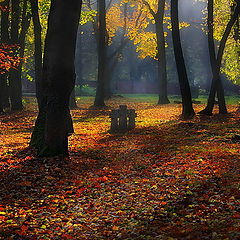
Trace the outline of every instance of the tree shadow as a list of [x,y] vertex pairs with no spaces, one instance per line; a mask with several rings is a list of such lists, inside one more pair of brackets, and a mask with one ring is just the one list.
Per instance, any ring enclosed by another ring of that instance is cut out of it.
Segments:
[[[150,127],[139,127],[126,133],[108,135],[98,141],[95,148],[84,151],[80,149],[70,153],[71,159],[67,162],[57,158],[41,159],[33,157],[33,153],[28,154],[28,149],[16,153],[14,157],[25,158],[11,169],[0,173],[0,198],[2,206],[13,206],[17,205],[27,209],[31,206],[47,208],[44,211],[53,206],[47,201],[54,195],[68,196],[70,200],[86,189],[88,174],[94,175],[96,170],[100,170],[106,167],[110,168],[115,164],[119,164],[119,171],[124,167],[130,166],[128,173],[123,176],[130,179],[147,179],[160,165],[165,164],[177,169],[180,165],[176,166],[172,165],[172,158],[178,156],[180,147],[185,148],[199,145],[201,141],[213,135],[212,123],[218,123],[219,130],[230,119],[217,116],[205,119],[196,119],[192,121],[173,121]],[[100,239],[143,239],[166,239],[173,238],[182,240],[189,239],[199,240],[210,239],[224,239],[228,237],[232,239],[240,239],[236,228],[230,229],[235,223],[235,219],[231,220],[232,214],[231,206],[239,199],[239,189],[235,186],[229,186],[231,181],[236,181],[232,172],[225,172],[225,175],[215,174],[205,179],[192,179],[186,191],[181,191],[173,198],[172,192],[179,190],[169,188],[164,190],[166,194],[166,203],[155,208],[150,218],[139,215],[129,217],[131,221],[134,221],[134,225],[129,225],[127,229],[122,232],[109,231],[109,225],[104,226],[109,235],[102,234]],[[177,181],[173,173],[170,177],[167,173],[160,173],[156,176],[166,181]],[[189,171],[180,178],[180,183],[185,184],[193,174]],[[158,186],[153,185],[146,196],[158,194]],[[2,236],[6,239],[16,230],[9,227]],[[87,110],[86,119],[96,117],[96,113]],[[103,194],[94,190],[92,198],[98,198]],[[15,239],[34,239],[14,234]],[[232,155],[225,154],[226,163],[232,159]],[[212,223],[205,219],[204,215],[210,215]],[[107,110],[98,112],[99,116],[107,114]],[[114,196],[110,203],[114,204]],[[14,228],[21,228],[20,224]],[[82,183],[84,177],[87,181]],[[56,206],[61,209],[61,204]],[[82,199],[86,198],[83,194]],[[41,201],[45,202],[40,205]],[[88,239],[96,239],[90,237]]]
[[110,110],[113,108],[108,107],[104,108],[100,108],[90,107],[90,108],[80,111],[80,113],[78,112],[73,112],[72,116],[73,120],[74,123],[81,122],[85,122],[90,120],[96,118],[104,116],[109,116]]

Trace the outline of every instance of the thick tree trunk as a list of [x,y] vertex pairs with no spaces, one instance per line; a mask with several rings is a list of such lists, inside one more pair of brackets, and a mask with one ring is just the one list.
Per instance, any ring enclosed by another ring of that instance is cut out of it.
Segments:
[[72,122],[69,107],[69,99],[75,83],[75,68],[74,64],[75,56],[76,38],[82,0],[52,0],[50,10],[48,22],[48,28],[45,43],[44,59],[43,64],[42,87],[42,96],[39,108],[39,113],[32,136],[30,144],[38,149],[38,156],[51,156],[68,155],[68,144],[67,138],[69,134],[73,133]]
[[2,100],[3,108],[5,109],[10,108],[9,90],[8,79],[8,73],[3,73],[5,74],[1,74],[0,81],[1,81],[0,85],[1,83],[1,92]]
[[[41,31],[41,27],[38,9],[38,1],[36,0],[30,0],[31,6],[32,17],[33,21],[34,33],[34,54],[35,74],[35,78],[36,90],[36,94],[37,100],[41,99],[42,98],[41,93],[42,92],[41,87],[42,67],[42,48]],[[38,104],[39,106],[41,101],[39,101]]]
[[237,19],[239,14],[240,4],[239,2],[238,2],[232,15],[227,25],[222,38],[220,42],[220,45],[218,50],[217,57],[216,58],[213,34],[213,0],[209,0],[208,5],[208,37],[209,49],[210,59],[213,76],[212,82],[207,105],[204,110],[201,111],[200,114],[208,115],[212,115],[215,99],[215,94],[217,93],[218,100],[219,104],[219,113],[223,114],[227,114],[227,110],[224,96],[224,92],[220,75],[220,69],[225,46],[229,35],[233,26]]
[[173,45],[176,63],[180,87],[182,98],[182,104],[183,108],[182,111],[182,115],[184,118],[188,118],[194,116],[195,113],[192,106],[192,100],[190,88],[184,59],[183,54],[181,43],[179,28],[178,9],[178,0],[171,0],[171,15],[172,31]]
[[99,23],[98,40],[99,41],[98,46],[98,75],[97,84],[96,95],[94,103],[94,106],[101,107],[105,106],[104,97],[105,99],[105,84],[106,64],[106,15],[105,0],[98,0]]
[[157,54],[158,68],[159,88],[159,97],[158,104],[168,104],[169,102],[167,94],[167,78],[166,59],[165,42],[164,31],[164,27],[163,22],[164,16],[165,0],[159,0],[158,5],[158,12],[155,16],[156,35],[157,37]]

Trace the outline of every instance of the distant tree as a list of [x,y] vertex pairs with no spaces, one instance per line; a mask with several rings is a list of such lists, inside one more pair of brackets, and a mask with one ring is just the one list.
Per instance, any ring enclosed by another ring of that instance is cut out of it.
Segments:
[[39,101],[39,112],[32,135],[30,145],[38,150],[38,156],[51,156],[68,155],[68,142],[67,138],[69,134],[73,132],[72,123],[69,108],[69,100],[75,81],[75,68],[74,64],[75,56],[76,37],[79,20],[82,1],[80,0],[52,0],[50,10],[48,21],[48,26],[45,44],[43,66],[43,72],[41,80],[41,92]]
[[[1,2],[0,9],[1,13],[0,36],[0,112],[3,112],[4,108],[10,108],[9,95],[9,83],[8,79],[9,71],[15,71],[19,68],[21,68],[23,53],[22,49],[19,48],[20,46],[24,41],[27,26],[25,24],[26,22],[24,18],[22,25],[26,27],[22,29],[20,36],[20,42],[11,42],[10,39],[10,12],[11,14],[10,1],[6,0]],[[26,9],[26,3],[23,9],[27,10]],[[19,49],[21,50],[20,53],[22,54],[18,54]]]
[[105,86],[106,66],[106,56],[107,58],[106,51],[107,42],[106,39],[106,11],[105,0],[98,0],[98,16],[99,21],[98,36],[98,71],[97,84],[96,95],[94,103],[94,106],[100,107],[105,106],[105,101],[104,103],[105,95]]
[[154,19],[155,23],[156,37],[157,56],[156,56],[158,64],[158,68],[159,88],[159,95],[158,104],[165,104],[169,103],[169,101],[167,95],[167,77],[166,56],[165,44],[166,44],[164,33],[164,13],[166,0],[151,1],[156,5],[156,10],[153,9],[150,4],[148,0],[143,0],[143,4],[145,4],[149,10],[150,13]]
[[192,104],[191,90],[190,89],[187,73],[184,59],[183,54],[181,43],[179,28],[178,7],[178,0],[171,0],[171,15],[172,31],[172,35],[174,52],[177,68],[179,82],[182,99],[182,115],[184,118],[188,118],[194,116],[195,113]]
[[18,45],[14,54],[22,59],[18,67],[10,71],[8,79],[9,84],[10,94],[11,110],[21,110],[23,106],[22,103],[22,83],[21,79],[23,59],[24,55],[25,44],[25,40],[26,34],[30,24],[30,20],[31,16],[28,12],[27,6],[28,0],[11,0],[11,12],[10,20],[11,18],[10,31],[10,43]]

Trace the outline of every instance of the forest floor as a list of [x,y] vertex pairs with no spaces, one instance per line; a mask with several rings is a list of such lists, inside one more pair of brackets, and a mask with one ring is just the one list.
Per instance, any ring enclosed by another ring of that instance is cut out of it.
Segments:
[[[25,99],[25,111],[0,115],[0,239],[6,240],[10,239],[19,240],[50,239],[111,240],[115,239],[160,240],[202,240],[206,239],[221,240],[236,240],[240,238],[240,141],[233,141],[233,136],[240,133],[240,113],[237,109],[237,105],[229,105],[229,114],[222,116],[215,113],[212,117],[202,117],[198,115],[192,120],[184,121],[180,120],[181,105],[173,104],[158,106],[149,101],[118,97],[106,103],[111,107],[102,110],[90,108],[91,102],[87,97],[85,101],[79,101],[79,109],[72,111],[75,133],[69,138],[70,159],[64,163],[55,158],[36,158],[33,151],[27,148],[37,111],[36,105],[30,97]],[[110,125],[109,113],[111,109],[118,107],[119,103],[135,109],[138,115],[135,129],[126,133],[112,134],[108,132]],[[203,105],[194,105],[196,112],[203,109]]]

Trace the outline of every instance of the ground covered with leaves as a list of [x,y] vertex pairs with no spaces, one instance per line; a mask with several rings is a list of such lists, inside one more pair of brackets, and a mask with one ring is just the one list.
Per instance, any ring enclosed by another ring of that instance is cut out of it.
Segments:
[[[223,116],[215,114],[210,117],[201,117],[197,115],[194,119],[187,121],[178,120],[182,106],[175,104],[157,106],[151,102],[125,98],[117,98],[108,102],[109,108],[98,110],[90,107],[91,100],[79,101],[79,109],[72,111],[75,133],[70,139],[70,159],[65,163],[56,158],[37,158],[32,150],[27,148],[37,111],[35,105],[30,98],[26,100],[26,109],[22,112],[1,115],[0,137],[0,239],[32,240],[37,239],[79,239],[83,240],[146,239],[158,240],[189,239],[199,240],[210,239],[216,240],[224,239],[234,240],[240,239],[240,154],[239,141],[235,141],[233,136],[240,133],[240,113],[235,105],[229,105],[229,115]],[[113,134],[109,133],[110,124],[109,111],[120,104],[127,104],[129,108],[135,108],[138,116],[135,129],[125,133]],[[203,105],[195,105],[196,111],[202,110]]]

